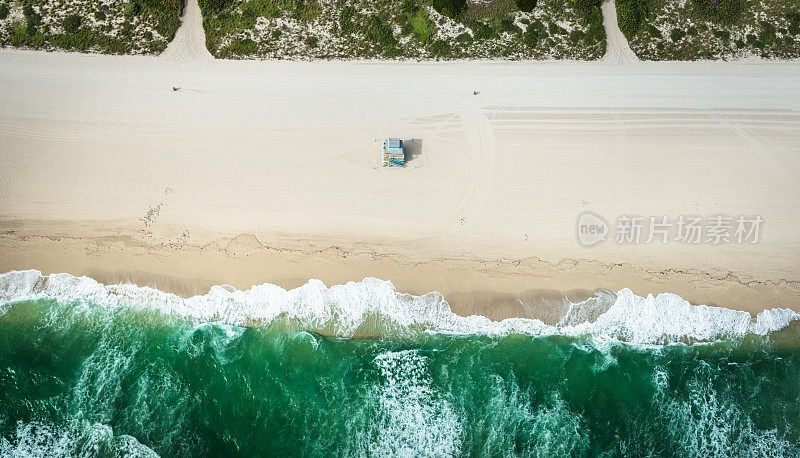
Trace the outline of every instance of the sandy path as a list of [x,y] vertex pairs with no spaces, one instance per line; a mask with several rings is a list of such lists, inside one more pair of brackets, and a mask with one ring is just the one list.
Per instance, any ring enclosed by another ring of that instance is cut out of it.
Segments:
[[[697,302],[762,306],[798,305],[800,272],[800,148],[800,64],[661,63],[643,62],[623,66],[600,63],[387,63],[206,61],[178,63],[159,58],[75,55],[0,51],[0,179],[0,270],[23,268],[82,273],[104,270],[135,270],[237,285],[315,277],[330,283],[374,275],[395,281],[401,289],[418,292],[492,290],[514,293],[533,289],[612,288],[632,287],[638,295],[671,291]],[[761,215],[766,223],[758,245],[615,244],[613,238],[589,249],[577,244],[575,224],[579,213],[590,209],[613,222],[619,215]],[[414,140],[420,153],[404,170],[376,168],[378,141],[391,135]],[[85,236],[108,238],[67,242]],[[248,234],[229,243],[234,234]]]
[[206,47],[206,41],[204,31],[202,24],[202,15],[197,0],[187,0],[181,25],[177,31],[175,37],[169,44],[166,49],[160,56],[164,58],[183,61],[204,60],[211,60],[213,57]]
[[607,48],[603,60],[607,62],[618,63],[634,62],[639,60],[633,51],[632,51],[626,38],[619,28],[615,0],[604,0],[601,7],[603,18],[603,24],[605,29],[607,42]]

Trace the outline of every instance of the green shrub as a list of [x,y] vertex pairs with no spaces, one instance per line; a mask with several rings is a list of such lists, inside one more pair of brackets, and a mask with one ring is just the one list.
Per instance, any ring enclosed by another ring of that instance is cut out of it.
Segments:
[[141,11],[141,8],[138,2],[132,1],[125,5],[123,11],[123,15],[128,19],[138,16]]
[[198,0],[199,5],[205,16],[205,13],[218,13],[222,11],[231,4],[231,0]]
[[777,39],[777,31],[773,24],[766,21],[761,21],[760,24],[761,28],[761,32],[759,35],[759,41],[765,44],[773,42]]
[[23,8],[23,14],[25,18],[25,26],[26,34],[30,36],[35,36],[37,33],[37,29],[41,24],[41,17],[38,12],[36,12],[30,4],[26,4]]
[[724,24],[734,24],[738,22],[746,8],[746,0],[692,0],[695,8],[701,15],[716,22]]
[[385,47],[391,47],[396,46],[397,42],[393,35],[392,30],[387,23],[376,16],[371,16],[367,22],[365,34],[370,41],[383,45]]
[[10,11],[9,7],[4,3],[0,4],[0,20],[6,19],[9,15]]
[[431,37],[435,32],[434,24],[430,20],[427,13],[424,10],[420,9],[413,17],[410,22],[412,30],[416,38],[422,43],[428,43]]
[[352,34],[356,29],[354,24],[353,19],[356,13],[355,8],[347,4],[340,12],[339,19],[339,26],[342,34]]
[[677,42],[684,38],[686,36],[686,32],[683,29],[677,28],[670,30],[670,37],[673,42]]
[[524,12],[531,12],[537,5],[537,0],[516,0],[516,4],[519,9]]
[[686,29],[687,35],[688,35],[693,37],[698,35],[698,29],[694,26],[690,26]]
[[419,9],[416,3],[412,0],[405,0],[401,5],[401,11],[405,16],[410,17],[414,15]]
[[104,21],[106,18],[106,14],[103,12],[99,10],[96,10],[94,13],[94,17],[96,21]]
[[664,4],[658,0],[616,0],[617,15],[619,27],[628,40],[631,40],[647,21],[653,17]]
[[63,21],[63,27],[66,32],[72,34],[76,33],[80,28],[82,20],[81,16],[77,14],[70,14],[65,17]]
[[502,32],[514,34],[522,34],[522,29],[518,26],[510,19],[507,18],[500,21],[499,30]]
[[715,30],[712,32],[715,37],[723,41],[727,41],[730,40],[730,31],[726,30]]
[[[600,7],[602,2],[601,0],[571,0],[573,5],[573,6],[584,24],[588,25],[588,35],[597,41],[601,41],[605,39],[605,30],[603,24],[602,12]],[[640,0],[643,1],[652,1],[650,0]]]
[[486,24],[477,20],[473,26],[474,38],[478,40],[490,39],[496,37],[496,34],[492,28]]
[[646,27],[647,32],[653,37],[658,38],[663,38],[663,34],[661,32],[657,27],[652,24],[648,23]]
[[522,41],[525,46],[532,49],[536,47],[540,38],[539,33],[535,32],[524,32]]
[[[795,35],[800,35],[800,11],[791,11],[786,14],[786,18],[789,22],[787,29],[788,34]],[[792,39],[789,43],[793,43]]]
[[469,33],[465,32],[463,32],[456,37],[456,41],[463,44],[468,44],[472,42],[473,41],[472,37]]
[[747,44],[753,47],[760,48],[764,46],[764,42],[760,40],[760,39],[757,35],[753,34],[748,34],[746,37]]
[[437,12],[453,19],[457,18],[466,10],[466,0],[432,0],[432,6]]
[[310,36],[305,39],[305,44],[310,48],[316,48],[318,45],[318,38],[314,36]]
[[258,49],[256,42],[249,38],[242,38],[234,40],[229,46],[229,51],[234,54],[242,56],[248,55],[252,55],[256,53]]
[[446,41],[442,40],[437,40],[430,44],[430,51],[433,56],[440,57],[446,57],[450,55],[451,51],[450,45]]
[[554,22],[550,22],[548,26],[548,31],[550,35],[561,35],[566,34],[566,29],[563,28]]
[[602,0],[571,0],[573,5],[573,6],[580,15],[585,18],[589,16],[593,10],[597,10],[599,13]]

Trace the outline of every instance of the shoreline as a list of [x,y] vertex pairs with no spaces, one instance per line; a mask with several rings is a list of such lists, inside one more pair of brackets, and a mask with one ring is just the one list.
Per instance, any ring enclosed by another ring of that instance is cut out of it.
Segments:
[[267,283],[289,290],[303,285],[313,278],[331,287],[370,277],[391,281],[399,292],[419,296],[433,292],[441,293],[455,314],[462,316],[481,315],[495,321],[511,318],[535,318],[552,325],[563,316],[568,302],[576,303],[593,297],[597,291],[607,290],[615,293],[625,288],[642,297],[664,293],[676,294],[694,305],[706,305],[745,311],[754,316],[766,309],[783,308],[800,311],[800,280],[744,280],[733,273],[719,269],[713,272],[699,270],[661,269],[625,264],[611,264],[585,259],[565,259],[554,264],[534,257],[522,259],[483,259],[472,256],[454,257],[430,257],[422,252],[397,251],[385,246],[330,246],[325,248],[264,246],[253,235],[241,235],[199,246],[188,244],[153,244],[127,237],[1,236],[0,241],[0,271],[39,269],[43,275],[58,273],[89,277],[103,284],[130,284],[150,287],[185,298],[206,294],[212,286],[229,285],[241,291]]

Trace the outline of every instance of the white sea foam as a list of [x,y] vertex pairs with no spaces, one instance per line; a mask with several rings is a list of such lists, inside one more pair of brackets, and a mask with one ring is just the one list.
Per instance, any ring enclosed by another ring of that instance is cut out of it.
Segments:
[[[483,316],[462,317],[453,313],[441,294],[434,292],[419,296],[397,292],[392,282],[371,278],[327,288],[320,280],[311,280],[301,287],[289,290],[270,284],[259,285],[243,292],[216,285],[206,294],[185,299],[156,289],[131,285],[103,285],[90,278],[59,274],[44,276],[36,270],[0,273],[0,303],[46,297],[51,297],[63,302],[81,301],[108,307],[152,307],[170,315],[200,321],[214,321],[237,325],[255,325],[281,320],[299,329],[344,337],[404,334],[423,331],[447,333],[500,335],[514,333],[537,335],[559,334],[626,341],[637,344],[659,344],[679,341],[690,342],[742,337],[748,334],[764,335],[783,328],[800,317],[797,312],[778,308],[761,312],[754,318],[747,312],[702,305],[692,305],[675,294],[641,297],[627,289],[620,290],[616,295],[604,294],[571,307],[573,316],[554,326],[548,325],[537,319],[512,318],[497,322]],[[588,306],[597,307],[597,313],[587,313]]]
[[373,363],[378,367],[381,377],[381,383],[378,396],[378,408],[373,423],[377,428],[374,441],[370,446],[369,455],[375,456],[419,457],[424,456],[459,456],[461,452],[461,443],[463,428],[462,422],[448,401],[438,394],[432,384],[432,379],[428,371],[427,358],[413,349],[397,352],[388,352],[378,355]]
[[83,421],[77,421],[68,428],[61,428],[42,422],[33,421],[29,423],[18,423],[15,431],[10,438],[0,438],[0,457],[75,457],[114,456],[139,457],[159,457],[155,452],[137,441],[134,437],[127,435],[115,435],[112,428],[106,425],[98,423],[93,424]]

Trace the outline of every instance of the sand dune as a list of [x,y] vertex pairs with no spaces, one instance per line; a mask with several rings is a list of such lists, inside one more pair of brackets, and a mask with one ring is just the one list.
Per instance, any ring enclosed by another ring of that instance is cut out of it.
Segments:
[[[159,58],[73,55],[4,51],[0,52],[0,159],[2,163],[0,270],[28,268],[84,274],[147,272],[198,280],[195,284],[230,283],[240,288],[267,281],[292,287],[313,276],[329,283],[374,276],[394,281],[401,291],[453,293],[480,290],[513,295],[533,291],[630,287],[637,294],[676,292],[692,302],[758,309],[800,305],[800,245],[797,240],[800,217],[800,64],[650,63],[408,63],[176,62]],[[759,244],[617,244],[611,239],[589,249],[576,241],[576,219],[588,209],[612,221],[621,215],[760,215],[766,223]],[[407,139],[415,156],[404,170],[378,168],[379,140],[391,135]]]

